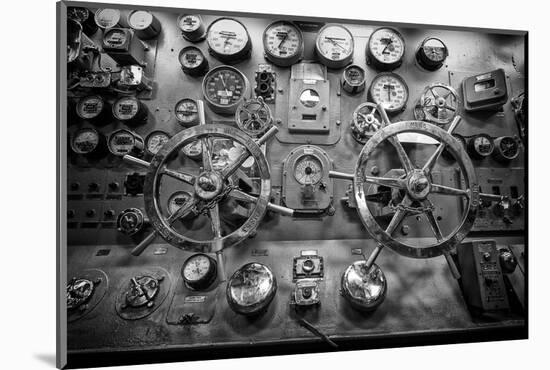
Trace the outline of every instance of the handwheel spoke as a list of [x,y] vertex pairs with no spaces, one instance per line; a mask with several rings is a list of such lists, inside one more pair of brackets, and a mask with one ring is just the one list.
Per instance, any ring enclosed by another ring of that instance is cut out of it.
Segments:
[[394,146],[396,150],[402,166],[406,173],[408,174],[414,170],[414,167],[398,138],[396,136],[388,137],[388,141]]
[[454,112],[455,111],[457,110],[453,107],[447,104],[445,104],[444,108],[445,108]]
[[[386,229],[386,233],[387,233],[391,236],[396,229],[397,229],[399,225],[407,215],[407,210],[398,206],[398,207],[395,213]],[[400,204],[401,205],[405,207],[406,207],[410,206],[412,202],[411,202],[410,198],[406,195]]]
[[190,213],[193,209],[196,204],[196,199],[194,198],[190,198],[187,202],[177,209],[167,220],[169,224],[170,225],[171,225],[176,221],[179,219],[184,217]]
[[[428,209],[423,213],[425,214],[429,224],[438,242],[444,239],[441,230],[432,210]],[[431,207],[432,205],[430,201],[426,199],[425,201],[424,199],[423,205],[427,207]]]
[[202,150],[203,167],[205,171],[212,171],[212,151],[211,149],[209,137],[201,138]]
[[423,165],[422,171],[427,175],[432,171],[439,158],[445,147],[445,143],[440,143],[436,150],[428,160],[424,166]]
[[209,209],[209,214],[211,221],[211,227],[215,238],[221,238],[222,234],[221,233],[221,225],[218,202]]
[[164,166],[160,169],[159,173],[160,173],[184,182],[193,186],[196,180],[196,177],[190,174],[183,172],[169,169],[165,166]]
[[468,190],[459,189],[446,186],[437,184],[431,184],[431,193],[446,194],[444,195],[460,196],[469,197],[470,194]]
[[436,89],[432,87],[431,89],[430,87],[430,90],[435,98],[437,99],[441,97],[440,96],[435,90]]
[[240,168],[245,161],[249,158],[251,154],[245,149],[239,156],[236,160],[226,167],[221,171],[221,175],[224,180],[228,178],[236,171]]
[[387,178],[381,177],[365,176],[364,179],[367,183],[375,184],[375,185],[388,187],[392,188],[403,189],[407,188],[404,180],[399,178]]
[[[237,200],[249,203],[258,203],[259,198],[246,193],[241,190],[237,189],[233,189],[229,194],[229,196]],[[286,207],[274,204],[270,202],[267,205],[267,210],[280,214],[284,216],[288,216],[290,217],[294,215],[294,210]]]

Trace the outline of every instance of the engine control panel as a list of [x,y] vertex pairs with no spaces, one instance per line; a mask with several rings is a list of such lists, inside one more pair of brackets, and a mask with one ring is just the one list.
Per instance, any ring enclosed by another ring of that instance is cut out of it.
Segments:
[[376,345],[377,338],[412,336],[422,331],[443,342],[446,334],[482,333],[516,337],[526,330],[525,289],[523,257],[526,252],[527,202],[526,171],[527,121],[525,48],[526,36],[518,32],[470,31],[306,19],[302,17],[275,18],[235,14],[215,15],[202,11],[67,7],[66,215],[68,268],[67,307],[69,355],[133,353],[144,349],[158,354],[175,349],[189,354],[233,348],[292,348],[297,343],[320,349],[345,349]]

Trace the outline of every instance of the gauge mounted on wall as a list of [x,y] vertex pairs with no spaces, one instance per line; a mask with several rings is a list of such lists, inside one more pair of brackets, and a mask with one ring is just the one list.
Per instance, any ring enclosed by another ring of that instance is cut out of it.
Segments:
[[179,16],[178,15],[177,24],[181,32],[183,37],[187,40],[195,43],[203,40],[206,36],[206,28],[200,15],[196,14],[183,14]]
[[199,114],[198,105],[195,99],[188,98],[184,98],[177,102],[174,110],[177,121],[182,125],[187,127],[195,125],[199,123]]
[[141,210],[137,208],[128,208],[121,212],[117,218],[117,230],[122,233],[130,236],[136,234],[141,231],[144,226],[146,222],[145,216]]
[[245,26],[240,22],[232,18],[227,18],[219,18],[211,23],[208,28],[206,37],[209,53],[217,59],[225,63],[235,63],[241,61],[250,57],[252,46],[251,39]]
[[107,142],[109,151],[114,155],[122,157],[127,154],[135,154],[139,155],[143,152],[144,148],[144,142],[142,137],[131,131],[123,129],[118,130],[114,131],[109,135]]
[[350,65],[345,68],[341,78],[341,84],[343,89],[347,92],[351,94],[356,94],[363,91],[365,87],[366,74],[365,70],[361,67],[357,65]]
[[152,156],[156,155],[157,153],[164,144],[170,140],[170,136],[164,131],[157,130],[152,132],[145,138],[145,149],[146,153]]
[[105,121],[109,108],[105,100],[101,96],[97,95],[89,95],[79,99],[76,105],[76,113],[79,118],[90,121],[94,123],[107,123]]
[[494,150],[494,158],[499,161],[504,163],[510,161],[514,159],[519,155],[520,149],[520,144],[518,139],[514,137],[508,136],[502,136],[495,139],[494,142],[495,149]]
[[207,104],[213,112],[223,115],[232,115],[236,113],[237,108],[245,99],[250,97],[250,85],[248,80],[242,72],[235,68],[230,66],[223,65],[214,68],[207,73],[203,80],[202,87],[204,97]]
[[115,27],[119,24],[121,17],[120,10],[116,9],[108,8],[97,9],[94,16],[95,23],[102,29],[107,29]]
[[181,65],[183,72],[192,76],[201,76],[205,74],[209,69],[209,65],[207,60],[202,52],[198,47],[194,46],[187,46],[182,49],[179,54],[179,61]]
[[81,7],[67,7],[67,18],[79,22],[83,26],[83,30],[85,34],[89,35],[93,35],[97,30],[98,26],[95,22],[93,15],[87,8]]
[[148,113],[146,106],[135,96],[124,96],[115,101],[112,107],[113,116],[120,121],[131,124],[143,123],[147,119]]
[[278,66],[284,67],[288,67],[302,59],[304,46],[303,34],[299,28],[294,23],[287,21],[276,21],[268,25],[263,34],[263,44],[266,59]]
[[151,12],[143,10],[133,10],[128,14],[127,18],[127,22],[131,29],[133,29],[136,34],[139,38],[143,40],[147,40],[155,38],[160,34],[162,27],[159,21]]
[[374,103],[383,105],[387,113],[396,113],[404,110],[409,96],[408,86],[402,77],[394,73],[379,73],[373,80],[369,89],[369,97]]
[[93,128],[87,127],[78,130],[71,136],[70,141],[70,146],[73,151],[77,154],[79,154],[92,157],[101,155],[105,153],[106,145],[106,140],[103,134]]
[[181,273],[185,283],[188,287],[194,290],[203,290],[208,288],[215,280],[217,276],[217,264],[214,259],[205,254],[199,253],[190,257],[184,262]]
[[485,158],[489,156],[493,153],[495,145],[492,137],[487,134],[482,133],[474,136],[469,139],[467,145],[467,149],[470,156],[477,159],[481,159]]
[[373,65],[375,69],[383,71],[389,71],[398,68],[402,63],[405,51],[405,41],[401,34],[396,29],[384,27],[373,31],[369,38],[366,51],[367,63]]
[[438,38],[433,37],[429,37],[424,39],[418,49],[415,55],[418,63],[425,69],[430,71],[434,71],[442,67],[448,55],[448,50],[446,45]]
[[353,59],[354,43],[353,37],[350,31],[342,25],[329,23],[322,27],[319,31],[316,39],[315,50],[320,62],[329,68],[336,69],[342,68],[351,63]]
[[[181,190],[182,191],[177,191],[172,194],[169,198],[167,202],[167,206],[168,212],[171,215],[178,211],[181,207],[185,205],[192,197],[192,196],[189,192]],[[189,218],[193,217],[191,212],[186,215],[187,216],[182,216],[182,219]]]

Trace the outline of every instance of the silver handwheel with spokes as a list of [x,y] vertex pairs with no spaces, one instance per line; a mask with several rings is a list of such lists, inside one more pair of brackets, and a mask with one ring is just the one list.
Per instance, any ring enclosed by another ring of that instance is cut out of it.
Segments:
[[[383,127],[374,134],[364,146],[359,156],[354,174],[347,174],[331,171],[330,177],[353,180],[353,190],[360,218],[369,233],[379,243],[367,260],[368,268],[373,264],[383,247],[388,247],[402,255],[413,258],[429,258],[444,254],[454,275],[457,279],[460,275],[449,253],[456,246],[464,239],[472,227],[476,216],[480,197],[477,179],[471,160],[460,144],[451,134],[460,121],[460,117],[455,118],[447,131],[429,123],[421,121],[404,121],[391,124],[383,108],[379,107],[384,123]],[[384,228],[378,223],[367,204],[368,200],[365,187],[370,184],[396,189],[403,194],[399,203],[395,205],[395,211],[388,225]],[[386,140],[395,147],[404,175],[396,177],[380,177],[367,175],[366,163],[374,151]],[[432,193],[465,199],[465,210],[459,223],[450,233],[444,235],[433,212]],[[423,214],[435,237],[437,243],[426,245],[413,245],[397,240],[394,234],[404,218],[412,214]],[[429,136],[440,143],[435,151],[423,166],[419,168],[414,166],[397,136],[403,133],[417,133]],[[447,149],[455,157],[464,177],[464,188],[454,188],[434,183],[431,174],[434,167],[443,149]]]

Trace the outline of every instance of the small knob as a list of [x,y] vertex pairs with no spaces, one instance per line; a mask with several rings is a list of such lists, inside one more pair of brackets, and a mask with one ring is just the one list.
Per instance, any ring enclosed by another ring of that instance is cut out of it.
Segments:
[[95,182],[93,182],[89,184],[89,190],[92,191],[97,191],[99,188],[99,184]]
[[72,182],[70,185],[70,189],[73,191],[75,191],[79,189],[80,185],[78,182]]
[[113,218],[115,215],[115,211],[113,209],[109,209],[104,212],[104,215],[108,218]]
[[73,209],[69,209],[67,212],[67,218],[71,219],[74,218],[75,214],[75,211]]
[[119,183],[117,182],[113,182],[109,183],[109,188],[113,191],[118,190],[119,188]]
[[307,287],[302,290],[302,296],[307,299],[311,298],[312,294],[312,288],[308,287]]
[[86,211],[87,218],[88,217],[92,217],[96,215],[96,213],[95,209],[90,209]]
[[483,255],[483,257],[485,261],[489,261],[491,258],[491,254],[489,252],[485,252]]

